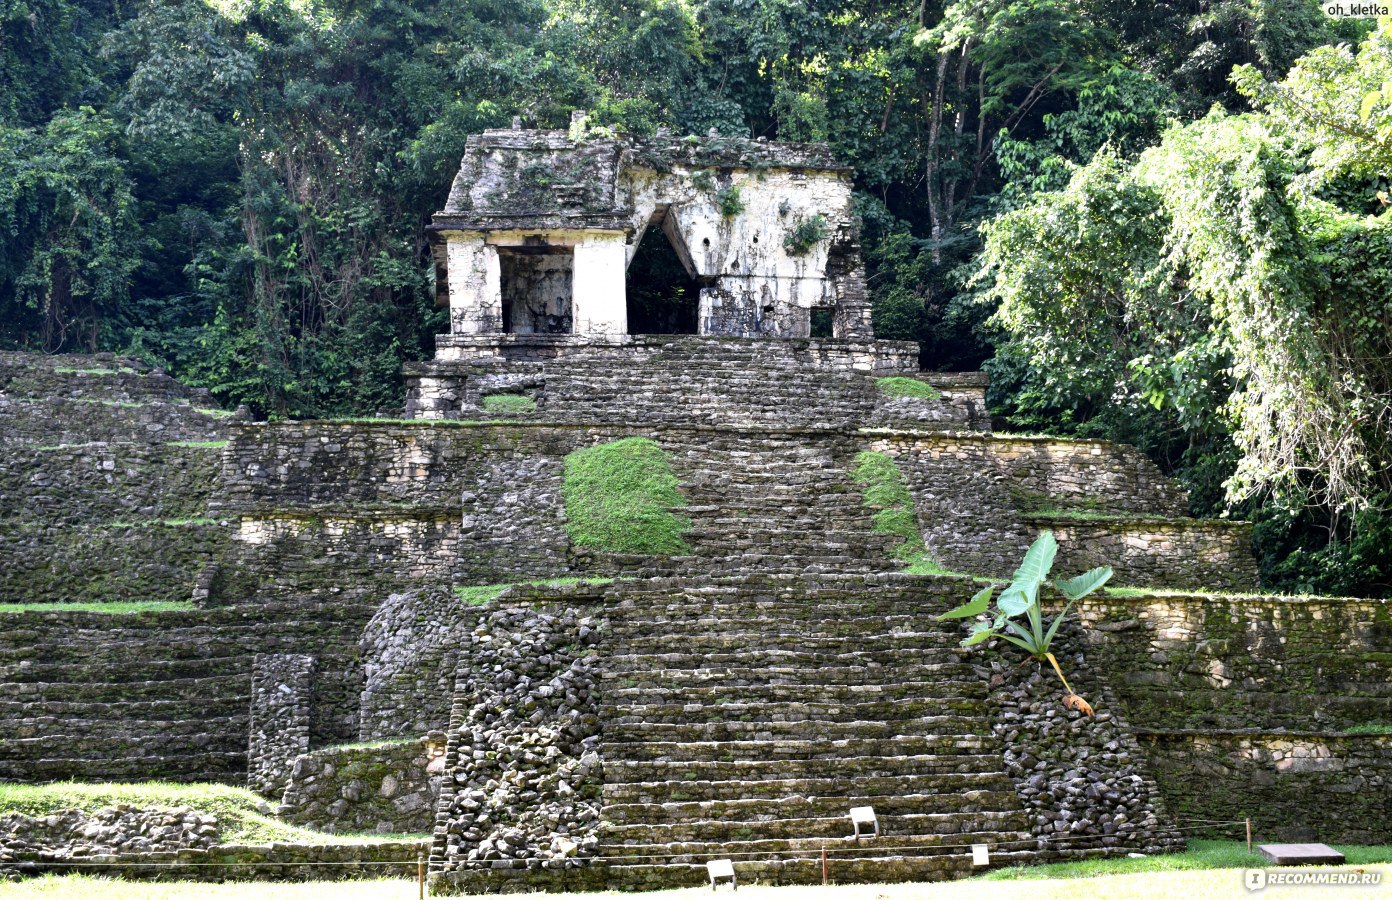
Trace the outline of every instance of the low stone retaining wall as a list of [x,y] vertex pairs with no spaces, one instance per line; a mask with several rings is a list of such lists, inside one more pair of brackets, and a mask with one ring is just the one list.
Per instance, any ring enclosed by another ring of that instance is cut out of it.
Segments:
[[1075,607],[1091,650],[1136,727],[1163,730],[1247,729],[1334,732],[1358,725],[1392,724],[1392,601],[1294,597],[1175,595],[1137,597],[1089,596]]
[[[1183,819],[1238,822],[1250,817],[1258,840],[1363,844],[1386,844],[1392,840],[1392,736],[1260,731],[1140,731],[1139,740],[1170,807]],[[1243,836],[1244,825],[1227,825],[1194,831],[1195,836],[1231,839]]]
[[226,524],[216,521],[160,522],[71,527],[27,523],[0,525],[0,602],[22,602],[31,603],[188,600],[193,596],[199,572],[226,552],[233,532]]
[[329,832],[425,833],[434,829],[436,803],[444,770],[445,733],[435,732],[425,738],[366,746],[329,747],[296,757],[278,814],[290,822]]
[[1258,571],[1251,545],[1251,523],[1220,520],[1166,519],[1071,520],[1066,518],[1030,517],[1024,519],[1039,530],[1052,529],[1060,545],[1056,564],[1063,572],[1078,572],[1108,564],[1116,572],[1114,584],[1153,587],[1186,587],[1207,590],[1252,590],[1258,583]]
[[79,860],[41,857],[12,863],[14,873],[25,876],[74,873],[132,880],[221,882],[226,881],[315,881],[378,878],[414,878],[428,847],[428,841],[399,840],[389,841],[315,845],[276,843],[265,845],[220,845],[210,848],[128,855],[92,855]]

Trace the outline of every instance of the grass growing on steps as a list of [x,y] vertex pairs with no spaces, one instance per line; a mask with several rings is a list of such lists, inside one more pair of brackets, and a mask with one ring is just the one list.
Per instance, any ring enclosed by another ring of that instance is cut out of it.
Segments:
[[675,555],[690,551],[683,537],[691,521],[672,510],[686,505],[664,452],[651,439],[635,437],[575,450],[565,457],[562,493],[567,518],[566,530],[574,546],[605,552],[650,555]]
[[0,614],[39,611],[65,611],[94,612],[110,614],[126,614],[148,612],[188,611],[196,608],[191,601],[119,601],[113,602],[0,603]]
[[98,783],[58,782],[40,785],[18,784],[0,784],[0,814],[17,813],[39,816],[70,808],[92,811],[120,804],[144,807],[188,807],[218,817],[220,843],[264,843],[274,841],[305,843],[354,843],[382,839],[379,835],[329,835],[276,820],[269,813],[270,808],[262,797],[246,789],[211,783],[179,784],[155,781],[126,783]]
[[1352,736],[1373,735],[1371,736],[1392,735],[1392,724],[1363,723],[1345,729],[1343,733]]
[[894,376],[875,379],[876,389],[883,394],[895,398],[913,398],[927,400],[936,400],[941,399],[941,392],[924,381],[912,377]]
[[614,578],[586,578],[571,576],[543,579],[511,584],[501,584],[472,586],[458,585],[453,588],[455,595],[468,606],[482,606],[497,598],[504,591],[513,587],[543,587],[550,586],[559,587],[573,585],[604,585],[614,582]]
[[482,401],[483,409],[488,412],[505,413],[523,413],[535,411],[537,407],[535,401],[525,395],[504,393],[485,396]]
[[910,574],[939,575],[954,574],[941,567],[928,551],[919,530],[913,499],[893,458],[882,452],[866,451],[857,454],[853,476],[856,482],[862,486],[864,505],[875,511],[872,519],[873,531],[902,539],[891,551],[892,558],[907,565]]
[[395,738],[353,742],[348,742],[317,748],[314,752],[321,750],[337,751],[344,750],[367,750],[401,746],[419,743],[420,738]]

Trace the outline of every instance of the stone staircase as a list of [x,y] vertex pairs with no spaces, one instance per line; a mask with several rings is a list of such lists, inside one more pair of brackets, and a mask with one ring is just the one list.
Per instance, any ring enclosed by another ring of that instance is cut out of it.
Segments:
[[811,443],[792,435],[764,440],[684,445],[670,441],[664,442],[689,505],[678,511],[693,521],[687,538],[694,551],[691,556],[672,560],[679,570],[696,574],[812,573],[885,571],[897,568],[890,555],[894,540],[873,531],[872,510],[865,508],[861,492],[850,476],[852,454],[832,440]]
[[[116,615],[82,611],[29,612],[8,616],[0,645],[0,780],[40,781],[62,779],[103,780],[243,781],[246,772],[248,716],[251,700],[251,675],[257,653],[294,651],[312,642],[320,668],[321,689],[326,697],[355,693],[356,640],[372,606],[268,604],[257,610],[196,610]],[[356,734],[350,724],[326,720],[314,724],[320,740],[347,739]]]
[[[998,863],[1032,848],[1029,825],[990,729],[986,685],[964,658],[957,630],[945,630],[933,617],[941,603],[903,591],[861,601],[842,583],[825,590],[780,591],[774,583],[756,599],[728,585],[627,587],[609,613],[603,693],[605,782],[600,854],[608,863],[611,884],[629,887],[690,886],[703,883],[706,859],[729,857],[744,880],[780,883],[821,882],[821,848],[826,847],[833,881],[947,878],[971,870],[969,844],[992,844]],[[874,806],[883,832],[879,839],[851,843],[850,806]]]

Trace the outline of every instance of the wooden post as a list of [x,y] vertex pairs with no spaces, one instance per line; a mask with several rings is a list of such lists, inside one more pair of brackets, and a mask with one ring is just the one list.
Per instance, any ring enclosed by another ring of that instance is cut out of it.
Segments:
[[420,900],[424,900],[425,896],[425,859],[423,854],[418,854],[417,866],[418,884],[418,896]]
[[825,844],[823,843],[821,847],[822,883],[824,886],[828,884],[828,858]]
[[1249,854],[1252,852],[1252,822],[1249,816],[1245,821],[1246,827],[1246,834],[1247,850]]

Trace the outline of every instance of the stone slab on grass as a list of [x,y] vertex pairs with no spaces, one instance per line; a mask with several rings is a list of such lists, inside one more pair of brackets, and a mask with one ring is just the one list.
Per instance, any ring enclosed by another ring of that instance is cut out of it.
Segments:
[[1267,844],[1259,845],[1258,850],[1275,864],[1288,866],[1301,865],[1340,864],[1347,862],[1344,854],[1323,843],[1298,843],[1296,844]]

